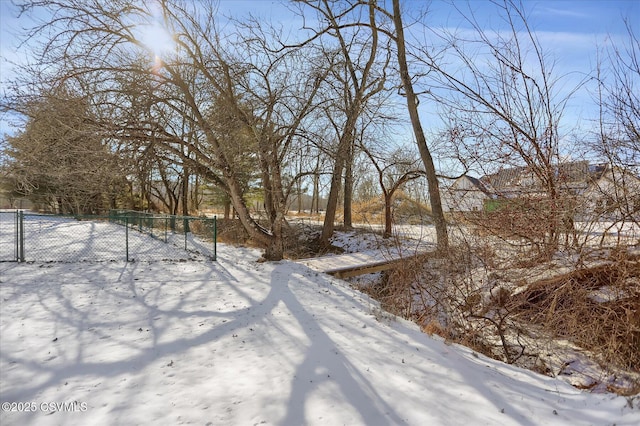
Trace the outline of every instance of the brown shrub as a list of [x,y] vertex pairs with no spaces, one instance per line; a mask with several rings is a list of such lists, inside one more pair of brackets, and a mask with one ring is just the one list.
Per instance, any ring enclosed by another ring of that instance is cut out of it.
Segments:
[[519,312],[520,318],[542,326],[556,336],[565,338],[593,353],[602,366],[613,365],[640,373],[640,263],[637,259],[623,258],[609,264],[579,270],[557,277],[537,282],[514,298],[513,302]]
[[217,219],[217,234],[218,242],[229,244],[244,245],[248,243],[250,239],[248,234],[239,219]]

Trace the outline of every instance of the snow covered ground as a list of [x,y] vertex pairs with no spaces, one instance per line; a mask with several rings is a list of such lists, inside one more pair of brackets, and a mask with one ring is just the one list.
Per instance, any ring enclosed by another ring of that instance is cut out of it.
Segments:
[[198,260],[133,262],[0,263],[0,423],[4,425],[110,425],[115,424],[306,425],[639,425],[640,409],[620,396],[582,392],[559,380],[496,362],[465,348],[423,334],[414,325],[381,312],[376,302],[348,287],[346,283],[292,262],[256,263],[261,253],[252,249],[218,245],[218,262]]

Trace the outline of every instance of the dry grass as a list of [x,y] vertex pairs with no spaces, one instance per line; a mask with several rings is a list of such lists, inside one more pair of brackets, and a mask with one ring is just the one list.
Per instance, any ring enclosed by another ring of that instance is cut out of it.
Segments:
[[640,392],[640,256],[630,256],[626,250],[617,250],[613,258],[601,259],[598,266],[563,268],[552,277],[520,279],[538,275],[543,265],[528,269],[497,269],[502,263],[496,260],[495,250],[480,247],[463,246],[451,251],[447,262],[440,262],[427,256],[408,259],[401,266],[385,275],[381,281],[361,289],[380,301],[383,308],[395,314],[416,321],[427,334],[436,334],[451,342],[460,343],[488,356],[551,375],[564,375],[563,362],[574,363],[572,359],[565,358],[569,352],[588,357],[590,365],[599,366],[599,373],[582,381],[576,377],[572,382],[578,387],[606,389],[620,394],[631,395]]
[[248,234],[242,225],[239,219],[223,219],[217,218],[217,236],[218,242],[237,245],[251,245],[251,241]]
[[[316,243],[315,238],[319,233],[321,229],[319,225],[304,224],[287,227],[285,227],[283,238],[285,257],[292,259],[311,256],[319,252],[319,248]],[[262,246],[252,240],[247,232],[242,225],[239,219],[218,219],[218,231],[217,236],[219,242],[227,244],[261,248]]]
[[[416,224],[430,221],[431,213],[430,205],[418,202],[406,196],[401,191],[394,198],[392,211],[393,213],[394,221],[410,224]],[[354,223],[384,224],[384,202],[381,196],[364,201],[353,203],[352,208],[352,219]]]
[[512,303],[520,319],[541,326],[555,336],[567,339],[594,354],[598,362],[605,368],[613,366],[640,373],[640,259],[621,256],[608,264],[576,270],[554,278],[537,282],[531,285],[523,292],[513,298]]

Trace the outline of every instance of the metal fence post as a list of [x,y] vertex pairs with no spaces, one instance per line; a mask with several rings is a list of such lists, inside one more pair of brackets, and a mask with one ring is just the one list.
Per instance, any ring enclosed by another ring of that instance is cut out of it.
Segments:
[[216,261],[217,259],[217,216],[214,216],[213,219],[213,260]]
[[185,243],[184,249],[187,250],[187,234],[189,231],[189,225],[188,220],[189,219],[185,218],[183,224],[183,229],[185,237],[184,243]]
[[129,233],[129,221],[127,216],[124,217],[125,227],[125,240],[126,258],[126,262],[129,262],[129,243],[128,239]]
[[20,262],[25,262],[24,251],[24,212],[20,211],[18,215],[19,220],[18,221],[18,257]]
[[17,261],[19,260],[19,211],[17,210],[15,211],[14,224],[14,260]]

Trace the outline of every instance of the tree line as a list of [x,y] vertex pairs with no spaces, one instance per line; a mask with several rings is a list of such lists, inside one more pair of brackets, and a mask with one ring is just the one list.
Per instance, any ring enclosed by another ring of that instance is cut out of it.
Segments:
[[[529,22],[522,4],[513,0],[491,2],[509,30],[487,31],[471,11],[452,4],[473,31],[464,35],[429,26],[429,10],[418,13],[399,0],[298,0],[285,3],[297,28],[291,29],[250,16],[233,19],[221,15],[216,1],[35,0],[18,3],[22,13],[48,17],[27,30],[24,45],[33,54],[2,98],[2,108],[25,118],[19,133],[4,138],[3,181],[13,192],[46,198],[67,211],[90,212],[113,208],[144,208],[186,215],[197,208],[205,185],[236,215],[252,239],[264,246],[266,259],[282,259],[287,210],[294,195],[299,198],[309,184],[317,210],[322,181],[328,185],[321,245],[328,245],[340,203],[345,224],[349,226],[358,163],[364,161],[378,183],[388,208],[395,191],[408,181],[425,178],[440,252],[448,248],[447,225],[440,194],[443,180],[465,172],[509,165],[526,165],[542,181],[552,209],[563,204],[556,166],[561,160],[562,118],[573,92],[562,87],[564,76],[557,74]],[[597,131],[590,138],[588,152],[624,168],[638,167],[640,115],[637,86],[640,73],[638,53],[640,45],[631,24],[627,23],[628,39],[603,51],[598,69],[574,87],[596,80],[595,101],[601,110]],[[406,119],[412,126],[412,157],[392,139]],[[420,114],[420,103],[434,105],[446,119],[438,130]],[[562,216],[554,213],[546,244],[557,245]],[[148,40],[154,29],[169,36],[163,48]],[[446,157],[448,170],[436,167]],[[251,207],[260,203],[260,217]],[[385,233],[390,233],[390,210]]]

